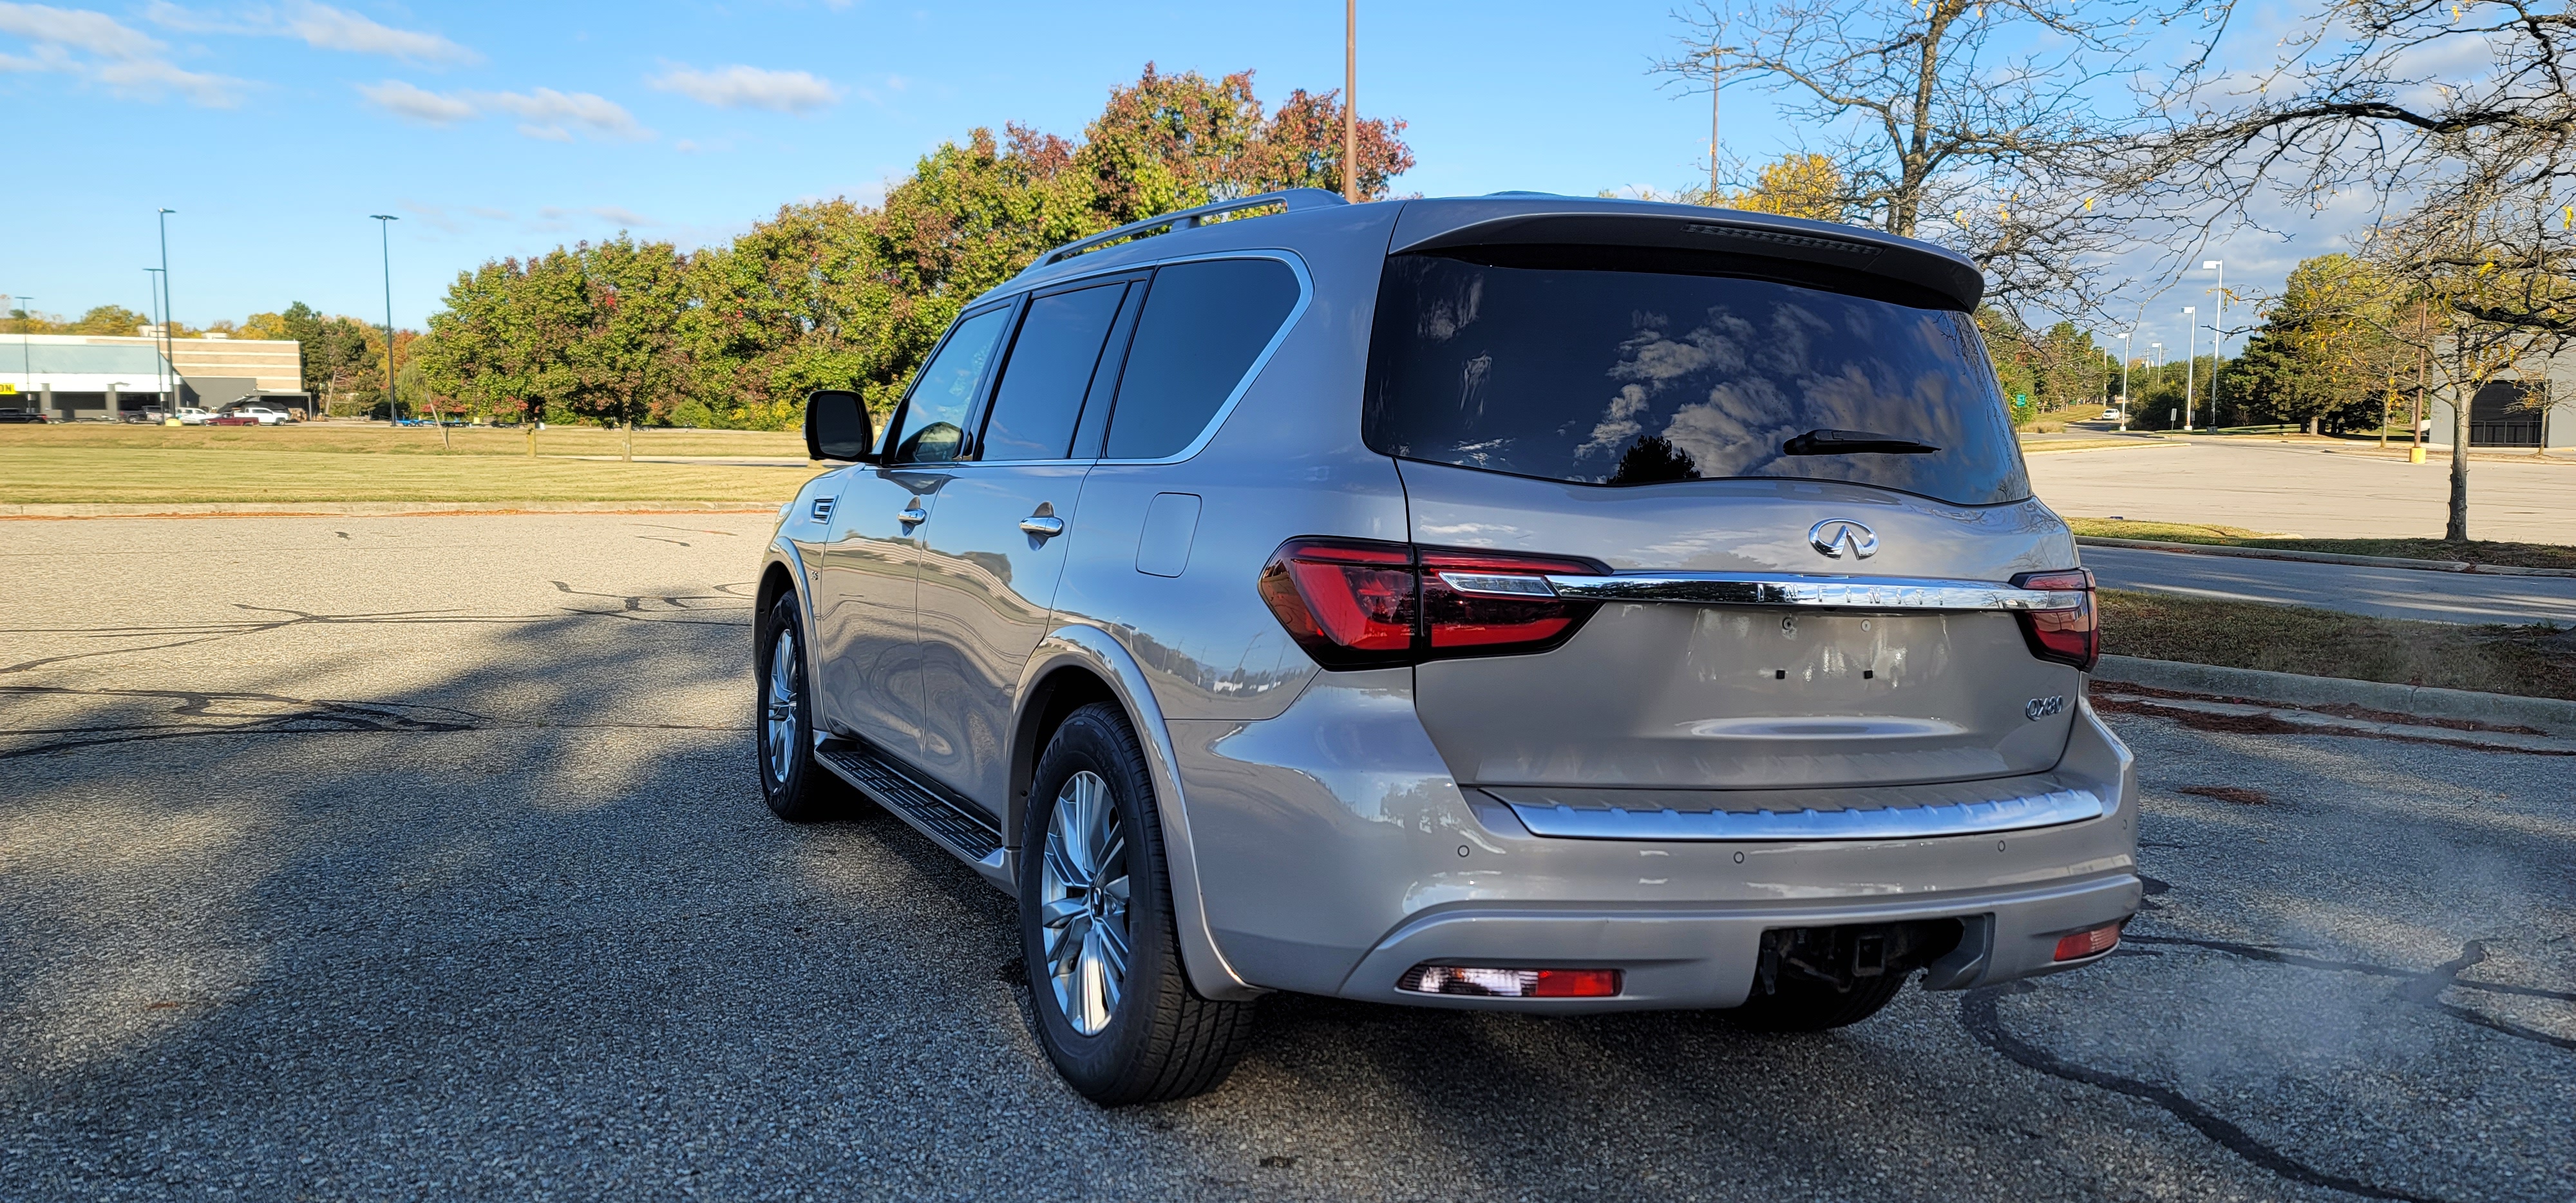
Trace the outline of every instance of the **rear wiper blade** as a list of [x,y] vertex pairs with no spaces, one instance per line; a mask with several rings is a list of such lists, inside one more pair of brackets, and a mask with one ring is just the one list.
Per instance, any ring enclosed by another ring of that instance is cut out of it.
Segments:
[[1939,452],[1942,448],[1912,440],[1873,432],[1830,429],[1816,429],[1792,438],[1782,445],[1783,454],[1794,456],[1834,455],[1860,453],[1922,454]]

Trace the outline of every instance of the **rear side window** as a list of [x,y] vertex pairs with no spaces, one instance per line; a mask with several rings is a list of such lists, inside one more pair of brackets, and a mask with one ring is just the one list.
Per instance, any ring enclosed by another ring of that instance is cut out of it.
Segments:
[[1194,442],[1241,382],[1297,304],[1301,292],[1294,273],[1281,261],[1266,259],[1233,259],[1180,263],[1157,270],[1136,327],[1117,396],[1103,456],[1113,459],[1155,459],[1177,454]]
[[1375,319],[1363,427],[1366,444],[1382,454],[1584,484],[1625,485],[1726,477],[1821,479],[1879,486],[1960,504],[1993,504],[2029,497],[2027,472],[1970,316],[1760,279],[1625,271],[1496,266],[1416,254],[1389,259]]
[[976,456],[984,461],[1065,459],[1105,341],[1127,288],[1122,284],[1112,284],[1039,297],[1030,303],[996,389]]
[[894,463],[945,462],[956,459],[964,444],[964,424],[994,355],[995,345],[1013,311],[1007,305],[961,319],[931,362],[923,367],[903,413],[902,426],[892,445]]

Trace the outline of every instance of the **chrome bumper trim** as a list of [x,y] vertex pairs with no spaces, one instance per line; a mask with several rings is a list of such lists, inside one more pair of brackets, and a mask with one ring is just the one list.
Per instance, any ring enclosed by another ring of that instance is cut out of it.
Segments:
[[1667,602],[1710,605],[1821,607],[1879,610],[2016,611],[2075,609],[2085,603],[2084,593],[2070,590],[2034,590],[1987,582],[1916,578],[1887,578],[1747,573],[1660,573],[1599,576],[1549,574],[1546,579],[1560,597],[1620,601]]
[[2092,790],[2076,789],[1987,801],[1869,809],[1777,811],[1700,811],[1603,809],[1507,803],[1533,835],[1554,838],[1738,842],[1934,838],[2046,827],[2101,817],[2108,808]]

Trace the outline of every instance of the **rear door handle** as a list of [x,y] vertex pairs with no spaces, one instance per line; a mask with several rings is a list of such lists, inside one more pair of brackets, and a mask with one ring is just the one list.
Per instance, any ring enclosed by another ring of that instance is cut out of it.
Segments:
[[908,506],[899,512],[897,516],[900,522],[907,528],[926,522],[929,515],[927,511],[916,504]]
[[1048,515],[1037,515],[1022,519],[1019,523],[1019,528],[1029,534],[1043,538],[1051,538],[1062,533],[1066,526],[1061,518]]

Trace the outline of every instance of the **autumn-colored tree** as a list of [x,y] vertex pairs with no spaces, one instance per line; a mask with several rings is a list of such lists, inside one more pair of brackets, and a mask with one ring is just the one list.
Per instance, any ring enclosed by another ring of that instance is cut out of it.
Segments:
[[1795,152],[1782,155],[1759,170],[1754,188],[1732,194],[1723,202],[1726,207],[1831,222],[1847,222],[1854,213],[1843,172],[1830,156],[1809,152]]
[[582,275],[584,309],[580,328],[567,356],[573,382],[565,403],[576,413],[624,428],[624,459],[631,461],[633,425],[648,415],[667,420],[686,374],[679,329],[681,314],[687,306],[686,261],[669,242],[638,243],[624,234],[596,245],[582,243],[574,253]]

